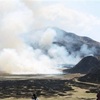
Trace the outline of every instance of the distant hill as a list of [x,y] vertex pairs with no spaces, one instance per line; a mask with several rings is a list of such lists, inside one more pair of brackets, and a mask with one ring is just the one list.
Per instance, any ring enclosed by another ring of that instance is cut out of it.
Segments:
[[86,57],[85,57],[77,64],[72,68],[64,70],[64,72],[73,73],[80,73],[84,74],[88,73],[91,69],[96,68],[99,66],[100,66],[100,61],[96,58],[92,56],[88,56]]
[[85,56],[93,54],[93,55],[98,56],[99,56],[100,48],[100,43],[96,41],[91,39],[91,38],[83,36],[79,36],[73,33],[64,31],[64,30],[57,28],[52,28],[56,31],[57,35],[54,40],[53,43],[54,44],[56,44],[60,46],[64,46],[71,55],[73,53],[77,55],[78,52],[80,56],[85,57]]

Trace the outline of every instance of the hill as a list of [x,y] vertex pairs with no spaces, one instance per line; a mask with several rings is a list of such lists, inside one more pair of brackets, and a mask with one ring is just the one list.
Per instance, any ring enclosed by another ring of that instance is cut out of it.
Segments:
[[100,43],[96,41],[91,39],[91,38],[83,36],[79,36],[73,33],[64,31],[64,30],[57,28],[53,28],[56,32],[57,34],[53,42],[53,44],[56,44],[60,46],[64,46],[66,49],[70,54],[74,54],[76,57],[76,55],[80,55],[81,57],[85,57],[85,56],[93,54],[93,55],[98,56],[99,56],[100,48]]
[[92,56],[88,56],[86,57],[85,57],[77,64],[72,68],[64,70],[64,72],[73,73],[80,73],[84,74],[88,73],[91,69],[96,68],[99,66],[100,66],[100,61],[96,58]]

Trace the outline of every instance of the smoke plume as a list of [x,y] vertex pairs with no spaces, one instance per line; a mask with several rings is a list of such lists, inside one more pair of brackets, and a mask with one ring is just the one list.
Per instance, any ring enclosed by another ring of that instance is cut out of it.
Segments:
[[[39,27],[43,24],[40,22],[39,21],[38,17],[39,12],[35,5],[35,2],[38,6],[39,5],[37,2],[30,0],[0,0],[0,71],[3,71],[7,73],[14,74],[54,74],[61,73],[61,72],[57,66],[59,65],[57,64],[65,64],[69,63],[74,64],[80,60],[80,56],[79,55],[75,56],[74,54],[69,54],[69,53],[64,46],[59,46],[55,44],[52,43],[54,42],[56,35],[57,37],[57,32],[51,28],[48,28],[37,30],[37,27],[41,28]],[[88,48],[85,46],[86,49],[81,49],[80,53],[81,52],[83,52]]]

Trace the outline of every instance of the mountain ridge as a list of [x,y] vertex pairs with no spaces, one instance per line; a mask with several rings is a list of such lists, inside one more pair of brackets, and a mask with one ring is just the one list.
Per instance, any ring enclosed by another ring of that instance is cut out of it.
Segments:
[[[94,52],[95,50],[94,55],[97,56],[98,56],[99,53],[97,52],[100,52],[100,42],[98,42],[88,37],[84,36],[79,36],[73,33],[64,31],[64,30],[57,28],[52,28],[58,33],[56,34],[60,36],[56,36],[55,41],[54,39],[53,44],[56,44],[60,46],[64,46],[68,51],[69,52],[73,52],[80,51],[82,46],[82,45],[86,45],[87,47],[87,49],[91,49],[94,48],[95,49]],[[86,57],[83,55],[82,55],[82,56]]]

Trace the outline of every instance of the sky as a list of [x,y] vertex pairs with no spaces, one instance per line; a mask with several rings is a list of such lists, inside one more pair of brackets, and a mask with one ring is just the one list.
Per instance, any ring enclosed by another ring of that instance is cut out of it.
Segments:
[[100,0],[61,0],[63,1],[59,0],[59,2],[61,2],[66,6],[70,8],[75,9],[81,11],[85,13],[89,13],[94,15],[100,17],[99,8],[100,10]]
[[[53,26],[58,27],[65,30],[65,31],[72,32],[78,35],[83,36],[87,36],[95,40],[100,42],[99,33],[100,35],[100,11],[99,13],[100,7],[100,0],[37,0],[38,1],[34,0],[35,1],[33,7],[35,4],[35,7],[38,11],[35,12],[39,12],[37,16],[38,16],[40,22],[39,25],[41,23],[43,27]],[[43,20],[44,22],[44,23],[42,22]],[[36,2],[38,3],[35,3]],[[46,25],[43,25],[44,24]]]

